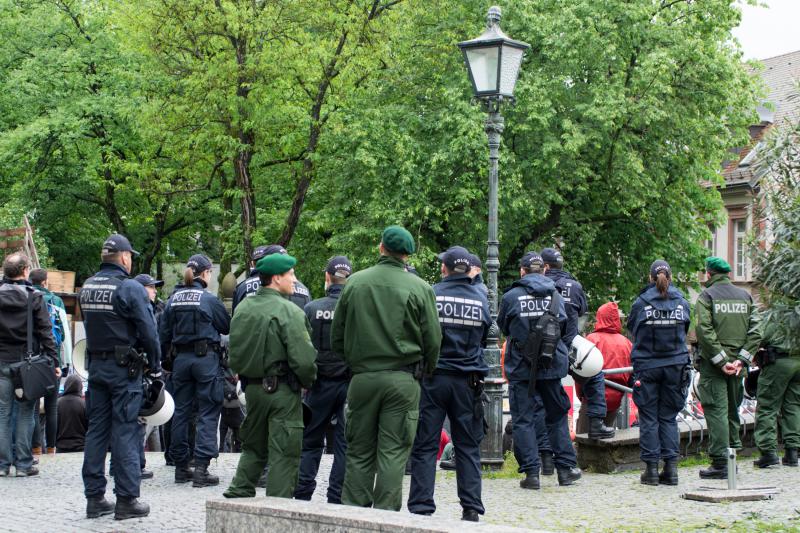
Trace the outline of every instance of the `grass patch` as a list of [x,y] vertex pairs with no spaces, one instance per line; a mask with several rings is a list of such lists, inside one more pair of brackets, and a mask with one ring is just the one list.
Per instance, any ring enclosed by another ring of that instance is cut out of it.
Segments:
[[512,452],[510,451],[505,454],[503,467],[499,470],[492,469],[487,466],[483,467],[482,477],[485,479],[519,479],[523,476],[518,471],[519,466],[517,461]]
[[681,467],[708,466],[710,464],[710,460],[707,454],[704,452],[700,454],[687,457],[679,461],[678,466]]

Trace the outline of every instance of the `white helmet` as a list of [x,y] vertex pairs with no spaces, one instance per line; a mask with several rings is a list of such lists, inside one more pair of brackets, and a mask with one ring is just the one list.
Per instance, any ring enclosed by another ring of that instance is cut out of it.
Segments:
[[241,406],[246,406],[246,397],[245,392],[242,388],[240,380],[237,380],[236,385],[236,393]]
[[172,396],[166,391],[164,382],[160,380],[154,380],[150,382],[146,380],[145,383],[144,400],[141,408],[139,412],[139,416],[148,426],[155,427],[162,425],[171,419],[174,413],[175,405]]
[[572,353],[570,359],[571,364],[570,366],[572,371],[579,376],[584,377],[592,377],[601,372],[604,362],[603,355],[594,343],[582,336],[578,335],[573,339],[572,346]]

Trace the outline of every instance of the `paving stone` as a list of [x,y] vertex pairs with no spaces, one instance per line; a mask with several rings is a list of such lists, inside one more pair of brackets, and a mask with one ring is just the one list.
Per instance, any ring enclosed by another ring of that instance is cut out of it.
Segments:
[[[701,480],[698,476],[700,466],[680,468],[680,485],[651,487],[640,485],[638,471],[608,475],[588,473],[572,487],[559,487],[555,476],[543,478],[540,492],[519,489],[518,479],[483,479],[483,498],[487,514],[481,519],[485,523],[551,531],[660,531],[723,529],[738,521],[755,519],[767,522],[779,522],[796,529],[800,520],[800,469],[785,467],[755,470],[751,461],[739,461],[739,486],[775,486],[782,490],[771,500],[717,504],[685,500],[680,495],[704,487],[726,489],[726,481]],[[40,476],[29,478],[0,478],[0,530],[26,533],[87,531],[94,532],[205,532],[206,499],[219,499],[232,478],[238,461],[238,454],[224,454],[211,464],[211,471],[221,477],[220,486],[195,489],[190,484],[176,485],[173,481],[174,469],[164,465],[163,454],[148,453],[148,469],[154,470],[155,478],[142,482],[142,499],[152,507],[148,518],[115,522],[111,516],[93,520],[86,519],[81,472],[82,454],[63,454],[41,457]],[[456,493],[455,473],[440,471],[437,475],[436,500],[438,508],[434,516],[460,520],[461,510]],[[316,492],[310,505],[324,504],[332,456],[324,455]],[[113,500],[113,484],[109,483],[106,497]],[[408,476],[404,482],[404,498],[408,495]]]

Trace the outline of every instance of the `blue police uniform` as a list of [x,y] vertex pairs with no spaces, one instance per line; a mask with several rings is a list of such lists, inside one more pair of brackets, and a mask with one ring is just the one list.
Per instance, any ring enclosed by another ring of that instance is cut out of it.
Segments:
[[564,338],[567,316],[562,300],[558,312],[559,321],[562,325],[562,338],[559,342],[551,367],[537,369],[536,392],[539,398],[528,393],[528,384],[530,377],[530,364],[523,355],[522,350],[532,326],[550,306],[552,293],[556,288],[555,283],[542,274],[528,274],[513,283],[512,288],[504,294],[498,314],[497,323],[503,333],[509,338],[506,350],[505,369],[509,384],[509,396],[512,415],[512,427],[515,453],[521,473],[538,474],[540,463],[537,438],[536,405],[539,399],[544,408],[546,429],[555,458],[555,464],[560,469],[571,469],[577,465],[576,455],[570,439],[567,416],[571,403],[561,384],[561,379],[567,375],[568,365],[568,353]]
[[139,453],[141,434],[138,418],[143,396],[141,372],[130,378],[128,367],[118,365],[117,354],[139,346],[148,357],[148,367],[154,372],[160,372],[160,348],[153,314],[147,293],[143,286],[129,277],[128,272],[119,265],[103,263],[100,270],[83,284],[79,297],[79,303],[86,333],[87,351],[89,363],[89,379],[86,402],[88,422],[82,473],[86,498],[91,499],[102,498],[106,489],[105,458],[110,444],[115,463],[113,474],[118,498],[139,498],[141,469]]
[[315,300],[306,305],[304,309],[312,328],[311,340],[317,351],[317,379],[306,395],[305,402],[312,412],[311,419],[304,432],[299,478],[294,497],[303,500],[310,500],[316,487],[316,478],[323,450],[323,440],[331,420],[336,417],[336,427],[333,446],[334,454],[334,462],[330,473],[327,494],[328,503],[340,504],[345,471],[346,449],[344,409],[350,377],[350,372],[340,355],[332,350],[330,340],[330,331],[336,305],[344,285],[332,284],[327,288],[325,297]]
[[185,469],[190,457],[188,432],[193,401],[197,401],[197,414],[194,459],[196,466],[207,467],[211,459],[218,456],[217,427],[223,401],[223,371],[220,359],[220,335],[229,333],[230,318],[222,302],[215,296],[205,290],[205,283],[196,278],[190,286],[178,285],[167,303],[159,325],[162,343],[172,345],[176,353],[171,376],[175,399],[175,412],[172,420],[170,450],[170,455],[177,467]]
[[[568,272],[559,269],[549,268],[545,275],[554,281],[564,300],[567,317],[567,323],[564,338],[565,344],[570,347],[574,338],[579,334],[579,320],[588,310],[587,300],[581,284]],[[574,379],[580,382],[587,406],[587,413],[589,418],[605,419],[607,408],[605,398],[605,385],[604,376],[602,372],[590,378],[584,378],[571,373]]]
[[662,297],[654,284],[650,284],[640,294],[631,309],[627,325],[634,338],[631,356],[634,376],[633,398],[639,413],[641,459],[647,463],[657,463],[661,459],[673,459],[679,456],[679,435],[676,417],[684,406],[688,389],[690,372],[686,336],[690,323],[690,306],[679,290],[670,284],[666,297]]
[[[247,297],[255,294],[261,286],[258,270],[252,269],[247,278],[238,284],[235,290],[232,302],[232,314],[235,310],[239,303]],[[311,301],[311,295],[309,290],[301,281],[296,281],[294,285],[294,293],[288,298],[302,309]]]
[[465,274],[451,274],[433,287],[436,298],[442,335],[440,354],[433,376],[424,378],[422,385],[417,433],[411,455],[411,478],[408,508],[412,513],[429,514],[435,512],[434,493],[436,461],[442,427],[446,415],[449,419],[456,459],[457,489],[460,502],[464,510],[484,514],[481,493],[480,445],[485,433],[482,402],[482,382],[488,371],[483,355],[491,320],[487,297],[478,285]]

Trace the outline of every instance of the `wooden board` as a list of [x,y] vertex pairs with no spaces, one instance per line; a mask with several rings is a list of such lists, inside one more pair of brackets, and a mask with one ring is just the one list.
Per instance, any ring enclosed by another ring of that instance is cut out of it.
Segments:
[[75,289],[75,272],[70,271],[48,270],[48,287],[50,291],[58,293],[73,293]]
[[774,487],[761,487],[759,488],[731,490],[723,489],[700,489],[683,493],[682,498],[689,500],[711,503],[754,501],[772,499],[780,490]]

